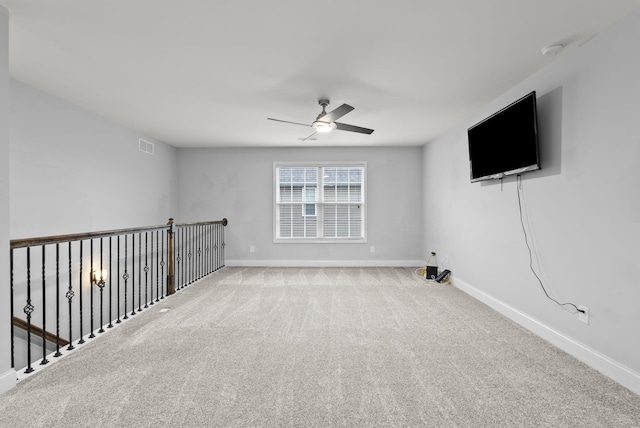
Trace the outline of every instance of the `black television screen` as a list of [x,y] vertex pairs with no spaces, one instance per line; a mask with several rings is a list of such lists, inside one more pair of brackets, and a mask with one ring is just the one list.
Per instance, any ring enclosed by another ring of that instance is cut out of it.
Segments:
[[506,175],[517,174],[540,169],[538,146],[536,94],[535,90],[468,129],[468,140],[471,177],[472,182],[484,180],[501,178]]

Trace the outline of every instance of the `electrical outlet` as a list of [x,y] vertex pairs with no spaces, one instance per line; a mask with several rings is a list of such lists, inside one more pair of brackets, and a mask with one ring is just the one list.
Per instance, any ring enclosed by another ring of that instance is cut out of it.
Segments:
[[255,246],[251,245],[249,248],[250,253],[254,253],[255,251]]
[[370,252],[373,253],[375,252],[375,246],[370,246]]
[[585,312],[578,312],[578,316],[579,320],[580,321],[586,324],[589,324],[589,308],[588,308],[584,306],[578,305],[578,308]]

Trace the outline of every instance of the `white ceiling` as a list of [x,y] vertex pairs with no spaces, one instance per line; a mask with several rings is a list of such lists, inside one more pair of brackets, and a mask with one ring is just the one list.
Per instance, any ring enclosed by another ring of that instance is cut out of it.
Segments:
[[[564,55],[640,5],[638,0],[327,0],[252,0],[0,0],[10,12],[10,75],[16,79],[67,100],[150,137],[178,147],[423,145],[558,57],[542,57],[541,47],[560,41],[570,44]],[[269,121],[268,117],[310,124],[321,110],[316,101],[323,96],[332,100],[328,111],[346,102],[356,108],[339,122],[376,129],[372,136],[339,131],[302,143],[297,139],[308,136],[313,129]]]

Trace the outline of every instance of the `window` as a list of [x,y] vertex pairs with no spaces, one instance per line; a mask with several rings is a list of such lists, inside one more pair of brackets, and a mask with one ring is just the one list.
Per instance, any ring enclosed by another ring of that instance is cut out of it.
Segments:
[[366,163],[361,162],[347,164],[337,163],[315,164],[306,164],[274,163],[275,196],[274,201],[274,241],[281,242],[320,241],[324,242],[351,241],[363,242],[366,238],[365,215],[365,191]]

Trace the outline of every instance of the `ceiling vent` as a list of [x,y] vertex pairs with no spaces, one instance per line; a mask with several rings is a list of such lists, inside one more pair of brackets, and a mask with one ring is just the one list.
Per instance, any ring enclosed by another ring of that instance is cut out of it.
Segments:
[[139,139],[139,150],[148,154],[154,155],[154,144],[143,139]]

